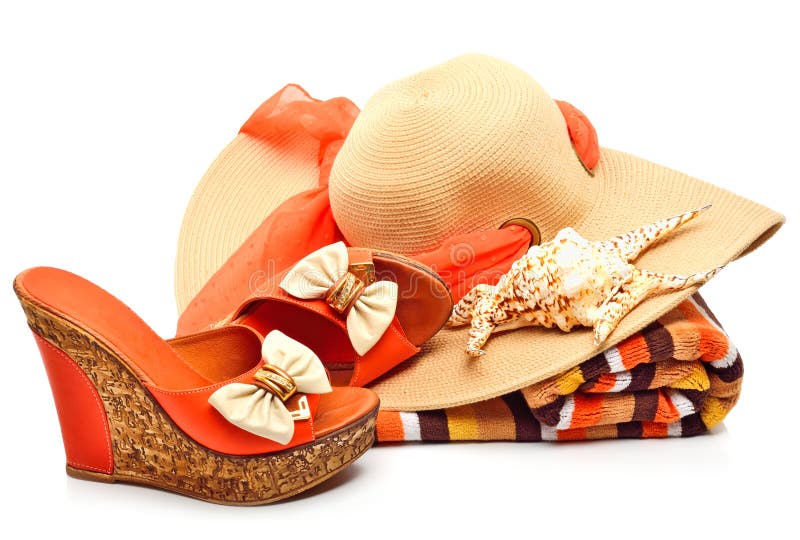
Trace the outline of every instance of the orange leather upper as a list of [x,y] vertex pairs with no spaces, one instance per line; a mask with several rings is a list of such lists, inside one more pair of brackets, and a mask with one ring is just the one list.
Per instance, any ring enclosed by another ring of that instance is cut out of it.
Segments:
[[[294,438],[288,445],[282,445],[242,430],[226,421],[208,402],[208,397],[219,387],[230,382],[246,380],[261,364],[260,337],[249,328],[230,326],[167,342],[158,337],[145,323],[120,301],[99,287],[71,273],[52,268],[34,268],[19,275],[15,283],[19,292],[86,330],[115,351],[148,390],[179,428],[196,441],[218,452],[242,455],[267,453],[312,441],[315,436],[319,396],[307,395],[313,418],[296,422]],[[320,428],[326,432],[344,427],[378,404],[373,393],[363,390],[358,395],[346,392],[353,401],[351,406],[343,406],[343,400],[330,395],[325,401],[336,406],[336,410],[324,412],[325,425]],[[91,392],[74,402],[80,414],[69,413],[70,418],[79,418],[90,406]],[[70,371],[61,368],[55,377],[63,381]],[[286,405],[291,411],[295,404],[290,400]],[[103,445],[98,444],[89,445],[96,449]]]
[[[168,391],[152,385],[145,386],[170,416],[172,420],[196,441],[219,452],[238,455],[251,455],[271,452],[314,440],[313,416],[316,412],[320,395],[307,394],[309,406],[312,412],[312,420],[295,422],[295,432],[292,441],[286,446],[250,433],[231,424],[208,403],[209,396],[220,387],[231,382],[250,383],[258,365],[238,377],[209,386],[185,391]],[[288,410],[296,410],[298,395],[286,402]]]
[[354,369],[350,385],[355,386],[364,386],[376,379],[420,351],[418,347],[409,342],[404,333],[401,325],[396,316],[393,322],[375,346],[368,351],[364,356],[357,358],[354,364]]
[[352,372],[348,383],[353,386],[363,386],[421,350],[406,338],[401,325],[396,316],[389,328],[375,345],[364,356],[357,356],[347,337],[345,321],[322,300],[298,300],[279,290],[269,297],[260,300],[244,315],[237,322],[265,333],[277,329],[312,349],[329,368]]
[[287,294],[278,286],[289,268],[276,276],[258,292],[246,299],[231,315],[237,322],[250,326],[262,334],[278,329],[312,349],[330,369],[335,365],[344,371],[352,371],[348,384],[355,386],[363,386],[389,371],[404,360],[419,352],[419,346],[435,334],[446,322],[452,310],[452,298],[446,284],[426,266],[398,255],[361,248],[347,248],[350,265],[372,262],[376,279],[394,281],[398,287],[398,299],[394,321],[374,347],[363,356],[357,356],[347,337],[345,319],[323,300],[299,300]]

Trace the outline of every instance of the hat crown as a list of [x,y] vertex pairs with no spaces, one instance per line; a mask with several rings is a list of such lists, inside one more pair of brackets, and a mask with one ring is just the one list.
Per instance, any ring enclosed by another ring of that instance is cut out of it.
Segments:
[[[526,217],[536,222],[546,237],[589,210],[592,179],[574,152],[563,116],[553,99],[526,73],[506,62],[480,55],[466,55],[387,85],[370,99],[353,126],[336,159],[330,177],[330,200],[336,221],[346,238],[353,244],[386,249],[411,255],[435,248],[450,235],[495,228],[511,217]],[[520,215],[529,212],[533,207],[536,215]]]

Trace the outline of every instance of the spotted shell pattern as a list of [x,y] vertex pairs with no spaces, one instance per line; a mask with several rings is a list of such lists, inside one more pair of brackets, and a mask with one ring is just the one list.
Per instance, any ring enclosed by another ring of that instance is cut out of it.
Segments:
[[629,232],[604,241],[588,241],[572,228],[561,229],[553,240],[541,245],[531,247],[494,286],[479,285],[466,294],[454,308],[448,326],[471,325],[467,353],[473,356],[485,354],[482,349],[492,332],[533,325],[551,328],[555,326],[567,333],[577,326],[593,327],[596,346],[605,341],[623,317],[648,296],[661,291],[678,290],[706,282],[722,268],[686,276],[653,272],[637,268],[632,262],[641,252],[709,207],[709,205]]

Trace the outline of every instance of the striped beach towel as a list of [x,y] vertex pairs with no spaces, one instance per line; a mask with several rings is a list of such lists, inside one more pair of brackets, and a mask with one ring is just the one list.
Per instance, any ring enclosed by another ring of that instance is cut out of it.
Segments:
[[740,393],[743,370],[741,357],[700,295],[695,295],[640,332],[564,373],[518,391],[487,401],[441,410],[412,412],[380,411],[377,428],[378,442],[478,440],[547,441],[623,438],[687,437],[703,433],[720,423],[735,404]]

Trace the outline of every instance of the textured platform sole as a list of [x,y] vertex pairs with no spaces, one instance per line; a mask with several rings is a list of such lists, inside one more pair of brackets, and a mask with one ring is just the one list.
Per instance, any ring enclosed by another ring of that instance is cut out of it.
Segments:
[[340,472],[370,448],[373,444],[377,408],[355,423],[310,443],[281,452],[258,456],[236,456],[217,453],[195,442],[174,424],[117,353],[76,324],[54,313],[17,291],[29,324],[33,331],[71,358],[91,380],[101,399],[110,431],[113,456],[113,474],[103,474],[67,465],[67,474],[77,478],[112,483],[116,481],[143,484],[220,504],[239,505],[256,505],[274,502],[299,494]]

